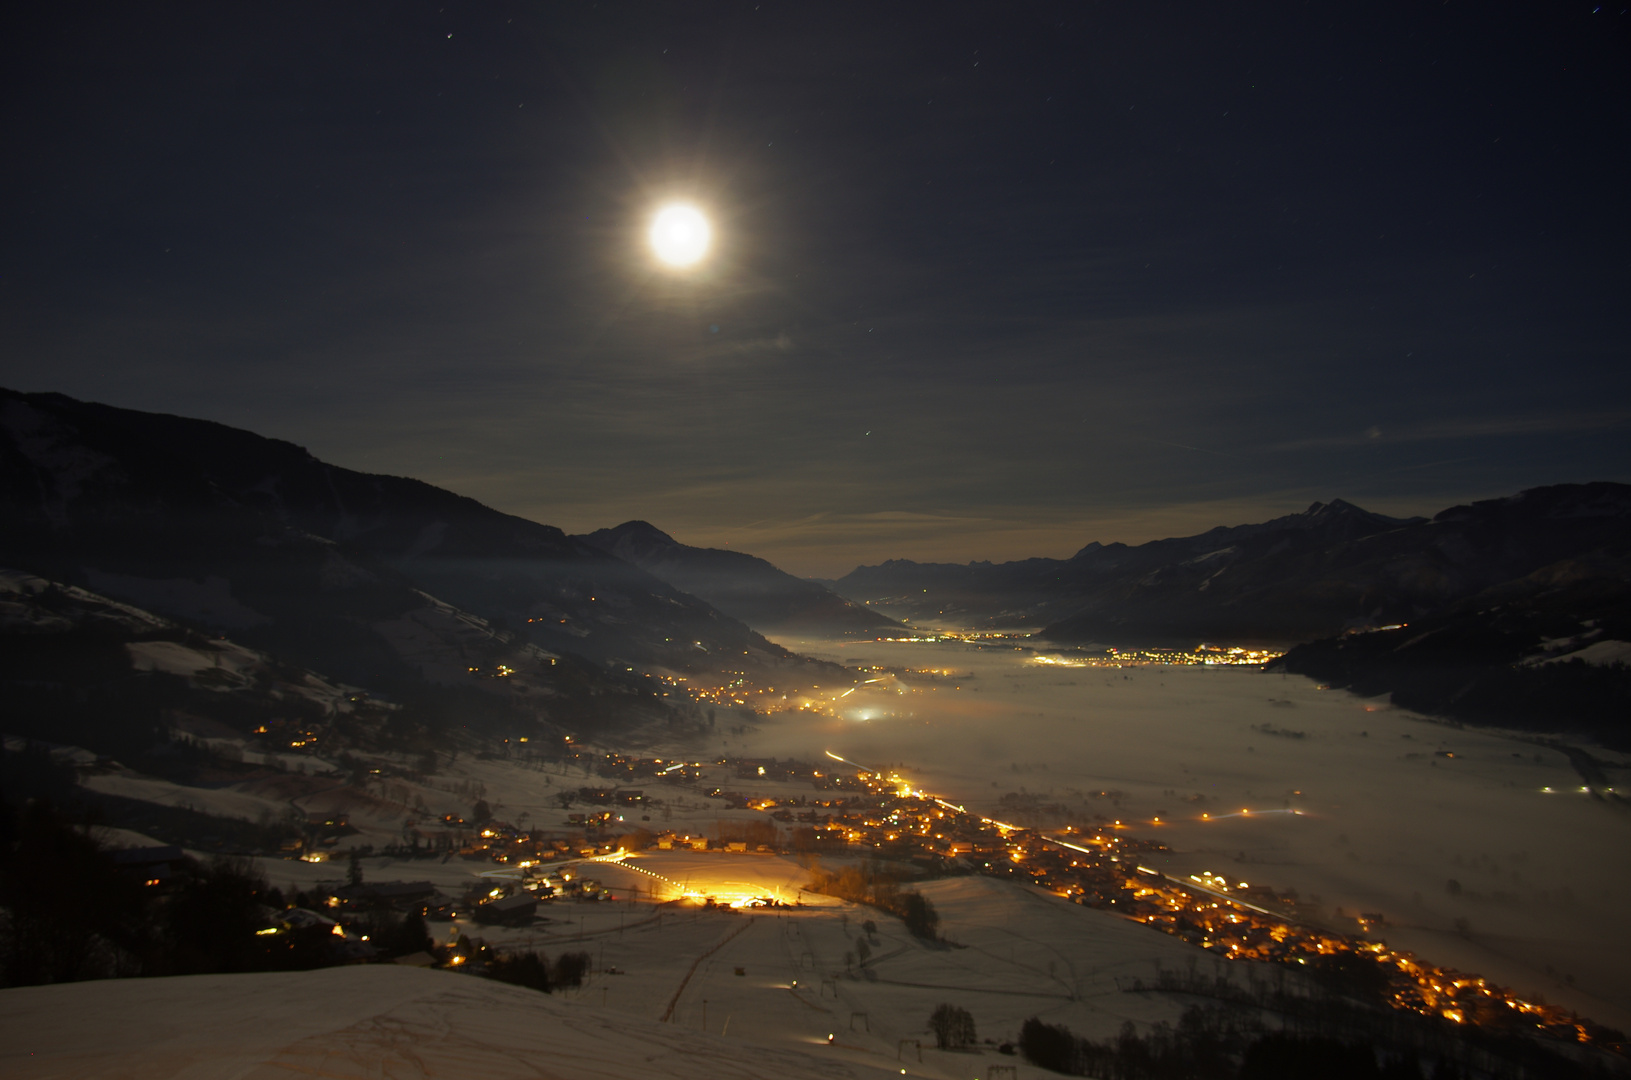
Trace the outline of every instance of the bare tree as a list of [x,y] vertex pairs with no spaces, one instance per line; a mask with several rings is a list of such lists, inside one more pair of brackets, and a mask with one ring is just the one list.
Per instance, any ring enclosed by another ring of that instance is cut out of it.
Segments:
[[936,1039],[937,1048],[944,1050],[955,1050],[964,1049],[974,1044],[977,1038],[974,1018],[967,1010],[947,1003],[942,1003],[936,1007],[931,1015],[929,1023]]

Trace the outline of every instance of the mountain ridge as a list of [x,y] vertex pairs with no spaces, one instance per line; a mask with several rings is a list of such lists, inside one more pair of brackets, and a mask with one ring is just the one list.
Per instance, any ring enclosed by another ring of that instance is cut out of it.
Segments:
[[637,566],[681,590],[704,599],[726,613],[759,630],[788,630],[835,634],[870,633],[889,628],[900,628],[901,623],[843,598],[826,585],[790,575],[764,559],[739,551],[685,545],[644,520],[633,520],[614,527],[575,537]]
[[1035,558],[1004,563],[922,564],[900,559],[857,569],[834,583],[840,593],[913,618],[945,618],[1012,626],[1042,626],[1042,636],[1065,643],[1218,638],[1288,644],[1359,626],[1409,619],[1529,575],[1556,561],[1631,548],[1631,486],[1604,481],[1529,489],[1516,495],[1447,508],[1432,517],[1393,518],[1338,499],[1260,523],[1217,527],[1189,537],[1169,537],[1138,545],[1087,543],[1068,559]]
[[[622,696],[625,667],[719,678],[742,671],[829,672],[830,666],[798,658],[710,605],[561,530],[490,509],[477,501],[417,480],[356,472],[322,462],[300,446],[209,421],[80,402],[63,395],[0,390],[0,563],[101,592],[207,628],[230,629],[244,642],[350,683],[384,689],[421,682],[426,635],[443,641],[435,663],[458,670],[458,612],[467,612],[496,631],[560,655],[580,656],[603,671],[574,689],[592,697]],[[656,690],[640,689],[650,710],[673,709]],[[558,714],[562,703],[537,703],[532,712]]]

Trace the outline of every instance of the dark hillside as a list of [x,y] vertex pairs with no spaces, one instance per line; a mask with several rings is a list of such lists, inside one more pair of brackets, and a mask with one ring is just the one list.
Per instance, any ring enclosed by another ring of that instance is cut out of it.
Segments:
[[[504,645],[542,650],[539,657],[584,657],[588,666],[558,663],[552,712],[562,712],[566,699],[603,693],[627,666],[720,677],[729,672],[818,670],[697,598],[555,528],[515,517],[417,480],[360,473],[323,463],[298,446],[210,422],[88,404],[59,395],[0,392],[0,563],[130,602],[205,631],[219,631],[347,682],[400,693],[412,683],[470,681],[481,690],[514,697],[515,691],[482,675],[482,657]],[[567,669],[578,671],[583,686],[568,686]]]
[[646,522],[632,521],[578,538],[642,569],[761,631],[792,630],[821,634],[869,634],[901,624],[883,615],[845,599],[826,586],[790,575],[765,560],[742,552],[684,545]]

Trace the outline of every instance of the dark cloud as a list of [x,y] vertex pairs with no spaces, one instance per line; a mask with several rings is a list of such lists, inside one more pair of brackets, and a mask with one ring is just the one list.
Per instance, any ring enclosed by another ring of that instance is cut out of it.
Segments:
[[[849,6],[748,3],[710,5],[556,4],[40,8],[7,35],[3,268],[0,280],[0,381],[226,421],[297,441],[344,465],[419,476],[573,530],[645,516],[688,542],[733,543],[815,573],[895,555],[964,558],[1066,553],[1090,539],[1135,539],[1252,518],[1338,495],[1397,512],[1554,481],[1626,477],[1627,93],[1625,16],[1589,7],[1503,12],[1400,8],[1016,5]],[[712,209],[720,245],[705,268],[681,278],[654,268],[640,244],[652,205],[674,194]]]

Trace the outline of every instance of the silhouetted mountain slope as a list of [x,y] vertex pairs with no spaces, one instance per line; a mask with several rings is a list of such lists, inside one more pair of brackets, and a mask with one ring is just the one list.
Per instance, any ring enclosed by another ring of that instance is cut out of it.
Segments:
[[1443,511],[1431,520],[1399,523],[1392,527],[1351,530],[1346,537],[1326,528],[1280,535],[1261,531],[1223,550],[1161,569],[1098,598],[1076,615],[1046,628],[1046,635],[1062,640],[1080,640],[1116,632],[1149,633],[1176,626],[1203,636],[1233,635],[1284,640],[1304,640],[1351,626],[1406,622],[1527,576],[1561,560],[1631,550],[1631,488],[1611,483],[1548,487]]
[[839,581],[841,593],[915,615],[944,615],[995,622],[1045,624],[1044,636],[1061,641],[1125,641],[1216,637],[1291,642],[1332,634],[1346,627],[1407,621],[1493,589],[1509,586],[1564,560],[1619,556],[1631,550],[1631,487],[1611,482],[1538,488],[1512,497],[1448,509],[1429,520],[1401,520],[1373,514],[1339,500],[1261,524],[1213,529],[1197,536],[1159,540],[1137,546],[1089,544],[1070,559],[956,566],[897,562],[858,569]]
[[0,562],[110,595],[198,625],[232,630],[234,638],[356,684],[377,687],[421,677],[427,668],[457,669],[463,631],[508,633],[552,652],[694,673],[806,664],[709,605],[557,529],[515,517],[416,480],[359,473],[320,462],[298,446],[205,421],[86,404],[63,396],[0,391]]
[[[1150,612],[1146,619],[1129,602],[1145,602],[1160,593],[1177,590],[1186,595],[1210,591],[1223,570],[1260,559],[1276,560],[1401,527],[1408,522],[1368,512],[1338,499],[1328,504],[1316,503],[1306,512],[1258,524],[1216,528],[1196,536],[1165,539],[1138,545],[1089,543],[1068,560],[1038,558],[1000,564],[919,564],[900,560],[858,569],[837,582],[841,593],[925,616],[946,615],[1014,625],[1049,623],[1049,634],[1064,639],[1091,637],[1095,631],[1080,634],[1072,624],[1073,617],[1103,611],[1107,630],[1122,640],[1138,636],[1194,636],[1201,620],[1177,611]],[[1202,597],[1201,609],[1212,607],[1215,597]]]
[[1445,611],[1402,625],[1326,638],[1295,647],[1270,667],[1308,676],[1368,696],[1390,693],[1393,703],[1423,712],[1473,723],[1502,725],[1543,733],[1590,737],[1615,749],[1631,749],[1631,587],[1631,558],[1598,556],[1560,561],[1524,578],[1489,589]]
[[821,584],[794,577],[765,560],[742,552],[686,546],[644,521],[633,521],[577,537],[641,568],[681,590],[701,598],[726,613],[759,630],[795,630],[830,634],[869,633],[901,625],[894,620],[847,600]]

